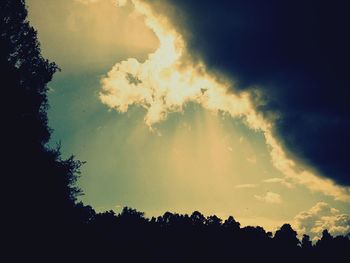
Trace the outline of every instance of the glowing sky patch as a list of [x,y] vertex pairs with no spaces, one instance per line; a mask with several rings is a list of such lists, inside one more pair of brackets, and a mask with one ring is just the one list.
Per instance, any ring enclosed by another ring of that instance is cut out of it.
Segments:
[[[169,112],[182,111],[184,105],[189,102],[195,102],[212,111],[229,114],[232,118],[239,117],[252,129],[261,131],[264,135],[266,143],[270,149],[270,153],[273,165],[288,179],[295,183],[304,185],[312,191],[319,191],[338,200],[350,202],[350,189],[337,185],[329,179],[324,179],[303,168],[288,157],[277,139],[273,136],[271,123],[262,117],[254,108],[247,93],[236,94],[230,91],[233,84],[219,81],[218,77],[207,73],[204,63],[193,63],[186,51],[186,46],[183,39],[168,22],[165,17],[153,14],[151,9],[145,2],[134,0],[135,11],[145,16],[146,23],[159,39],[160,45],[156,52],[152,53],[145,62],[141,63],[133,58],[117,63],[102,81],[102,91],[100,95],[101,101],[108,106],[122,112],[126,112],[131,105],[140,105],[146,109],[145,122],[150,127],[159,122],[165,120]],[[130,81],[130,75],[138,82]],[[254,158],[249,158],[250,162],[255,162]]]
[[[208,72],[204,63],[193,59],[188,52],[184,38],[176,32],[166,17],[160,14],[154,15],[145,1],[75,0],[50,1],[42,0],[29,0],[30,20],[38,30],[44,54],[59,64],[63,71],[57,74],[51,83],[49,119],[51,127],[55,130],[51,143],[62,142],[62,149],[65,156],[73,154],[79,159],[87,162],[83,167],[79,185],[85,193],[81,200],[93,206],[97,211],[114,210],[118,212],[125,205],[146,212],[146,216],[157,216],[167,211],[190,214],[197,209],[206,215],[215,214],[223,218],[232,215],[244,225],[262,225],[268,230],[273,230],[287,222],[291,223],[301,232],[314,230],[314,235],[320,235],[316,230],[319,224],[332,226],[332,231],[347,229],[346,213],[350,214],[349,202],[349,189],[317,176],[312,170],[291,159],[272,132],[273,122],[264,118],[254,109],[249,93],[235,93],[235,84],[216,73]],[[323,208],[329,214],[315,213],[314,206]],[[327,205],[335,214],[319,203]]]

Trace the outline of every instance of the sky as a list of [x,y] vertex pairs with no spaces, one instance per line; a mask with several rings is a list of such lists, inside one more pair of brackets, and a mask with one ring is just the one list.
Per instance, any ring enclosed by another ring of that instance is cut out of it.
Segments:
[[[61,69],[49,84],[49,125],[54,129],[51,146],[61,141],[63,156],[75,155],[79,160],[86,161],[78,184],[84,192],[81,200],[98,211],[112,210],[119,212],[124,205],[146,212],[146,216],[157,216],[166,212],[189,213],[198,210],[207,215],[215,214],[224,219],[232,215],[244,225],[260,225],[269,230],[274,230],[284,223],[291,223],[301,234],[306,232],[314,238],[319,237],[323,228],[328,228],[332,234],[350,233],[350,179],[346,169],[346,155],[349,139],[346,135],[349,127],[344,101],[346,96],[343,62],[336,54],[327,51],[340,42],[337,53],[343,51],[342,23],[334,33],[335,24],[343,22],[341,16],[328,25],[324,18],[324,6],[311,7],[308,2],[279,4],[275,1],[217,1],[199,1],[87,0],[27,0],[30,22],[37,29],[44,57],[56,62]],[[334,41],[327,40],[331,30]],[[327,7],[330,13],[337,10]]]

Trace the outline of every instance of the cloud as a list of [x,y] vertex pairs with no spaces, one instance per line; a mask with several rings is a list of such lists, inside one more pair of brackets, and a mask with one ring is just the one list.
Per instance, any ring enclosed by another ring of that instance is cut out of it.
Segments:
[[73,0],[73,1],[83,4],[87,5],[89,4],[93,4],[99,2],[108,2],[116,4],[116,5],[121,7],[126,5],[128,1],[129,0]]
[[322,230],[327,229],[333,236],[340,235],[347,235],[350,231],[350,216],[342,213],[338,210],[332,207],[328,204],[324,202],[319,202],[314,206],[307,211],[303,211],[296,215],[294,219],[294,224],[300,236],[305,233],[311,236],[313,240],[319,239],[322,235]]
[[[134,13],[132,7],[126,6],[122,8],[118,8],[115,0],[81,0],[77,1],[69,0],[52,1],[42,0],[26,0],[29,12],[29,20],[34,27],[40,29],[38,33],[40,40],[42,50],[47,58],[56,62],[64,73],[80,72],[93,70],[104,71],[109,68],[117,61],[130,57],[137,57],[144,60],[148,54],[156,49],[158,45],[158,41],[153,32],[145,24],[144,18]],[[62,43],[68,43],[63,46]]]
[[262,196],[258,195],[254,195],[254,196],[257,200],[272,204],[278,204],[282,203],[282,200],[280,195],[276,193],[271,192],[267,192],[266,194]]
[[127,4],[127,0],[115,0],[115,1],[119,7],[120,5],[121,7],[126,5]]
[[[208,74],[204,65],[200,63],[195,64],[189,59],[182,36],[172,29],[165,17],[155,16],[149,6],[137,1],[133,1],[136,10],[145,16],[147,25],[152,29],[160,41],[160,45],[156,52],[149,55],[148,59],[142,63],[133,57],[116,64],[102,81],[102,91],[100,94],[101,101],[110,107],[122,112],[126,112],[131,105],[139,105],[146,109],[145,123],[151,127],[155,124],[165,120],[169,112],[176,112],[182,111],[184,105],[189,102],[196,102],[213,111],[224,111],[229,113],[233,117],[237,117],[250,114],[247,119],[253,126],[258,126],[259,118],[253,111],[247,94],[229,94],[226,86],[217,80],[216,76]],[[135,83],[130,78],[139,80]]]
[[99,1],[102,1],[100,0],[75,0],[73,1],[78,2],[84,4],[90,4],[95,3]]
[[241,185],[236,185],[235,188],[255,188],[258,186],[255,184],[239,184]]
[[[236,82],[227,78],[215,71],[209,70],[207,62],[194,57],[191,47],[191,42],[187,42],[186,33],[180,35],[178,24],[164,15],[143,1],[133,0],[132,2],[135,8],[135,12],[145,17],[146,24],[152,30],[159,40],[159,48],[143,62],[130,58],[116,64],[101,81],[103,87],[99,97],[105,105],[120,112],[126,112],[133,105],[141,106],[146,112],[144,119],[146,124],[153,130],[157,123],[164,121],[170,112],[181,112],[186,104],[190,102],[198,103],[206,109],[219,114],[223,113],[229,115],[233,118],[239,118],[251,129],[261,132],[270,151],[272,165],[283,174],[286,181],[290,181],[294,183],[303,185],[312,191],[316,191],[332,197],[337,200],[350,202],[350,188],[337,185],[334,181],[319,177],[317,173],[309,170],[288,156],[281,141],[275,134],[275,124],[272,119],[261,112],[255,102],[258,91],[254,92],[250,90],[240,92]],[[224,55],[221,59],[225,59]]]
[[288,149],[305,163],[313,167],[325,176],[345,186],[350,186],[350,178],[347,165],[350,145],[350,109],[347,105],[350,95],[347,70],[350,57],[350,39],[346,33],[350,18],[345,10],[348,10],[348,3],[331,4],[320,1],[313,3],[300,0],[294,1],[243,1],[224,0],[214,4],[212,0],[203,0],[199,6],[195,1],[177,0],[162,1],[154,0],[152,5],[156,12],[166,13],[175,27],[183,36],[192,55],[201,60],[212,70],[222,72],[238,84],[232,89],[249,91],[255,94],[254,103],[264,115],[274,121],[274,132]]
[[279,178],[275,177],[277,178],[271,178],[264,180],[263,181],[263,182],[268,183],[279,183],[288,188],[292,188],[294,187],[293,184],[287,181],[286,178]]
[[257,160],[255,156],[250,156],[252,157],[248,157],[246,158],[247,162],[254,164],[256,164]]

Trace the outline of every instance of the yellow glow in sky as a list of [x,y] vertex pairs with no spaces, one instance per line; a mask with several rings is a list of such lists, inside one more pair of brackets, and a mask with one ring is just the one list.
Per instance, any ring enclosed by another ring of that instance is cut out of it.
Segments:
[[54,61],[67,73],[74,71],[94,70],[97,68],[104,68],[105,65],[111,66],[118,60],[124,59],[129,56],[135,56],[139,57],[143,54],[152,53],[159,43],[152,30],[145,25],[143,17],[126,6],[123,8],[117,8],[116,1],[112,0],[27,0],[26,2],[29,8],[31,24],[36,28],[40,29],[38,33],[42,44],[44,45],[43,54],[45,57]]
[[[154,14],[147,1],[133,0],[28,0],[31,23],[37,28],[44,55],[59,64],[63,71],[58,74],[58,80],[50,84],[54,91],[49,94],[51,110],[50,122],[67,153],[76,155],[78,159],[86,160],[79,183],[85,193],[82,200],[99,211],[113,209],[117,210],[126,205],[146,212],[147,216],[156,216],[168,211],[180,213],[191,213],[196,209],[207,215],[215,214],[223,218],[232,215],[243,224],[261,225],[270,231],[286,222],[293,223],[299,231],[319,233],[317,226],[327,226],[334,233],[339,230],[350,231],[350,226],[344,225],[348,217],[341,210],[349,211],[350,190],[320,176],[288,156],[273,131],[273,122],[265,119],[255,109],[248,93],[235,93],[235,83],[216,73],[208,72],[203,61],[194,60],[188,52],[185,40],[162,14]],[[104,105],[121,113],[107,111]],[[307,218],[315,218],[311,225]],[[100,88],[98,80],[109,70],[102,78]]]
[[[285,179],[305,186],[312,191],[318,191],[337,200],[350,202],[350,190],[346,187],[339,186],[330,180],[319,177],[305,169],[287,156],[277,138],[273,136],[272,128],[273,124],[261,116],[253,107],[248,93],[232,93],[232,83],[219,81],[217,76],[212,75],[207,72],[205,66],[202,62],[194,63],[186,51],[186,44],[180,34],[176,32],[165,17],[153,14],[152,10],[144,1],[132,0],[136,12],[144,16],[147,25],[155,34],[159,40],[160,46],[154,53],[150,54],[147,60],[141,63],[135,59],[131,58],[116,64],[102,81],[102,91],[99,97],[104,104],[121,112],[126,112],[131,105],[139,105],[146,109],[145,122],[151,129],[156,124],[166,119],[170,112],[182,111],[185,104],[189,102],[195,102],[207,109],[216,112],[229,114],[233,118],[240,117],[250,129],[258,130],[264,134],[266,144],[269,148],[273,166],[283,174]],[[135,80],[132,82],[129,76]]]

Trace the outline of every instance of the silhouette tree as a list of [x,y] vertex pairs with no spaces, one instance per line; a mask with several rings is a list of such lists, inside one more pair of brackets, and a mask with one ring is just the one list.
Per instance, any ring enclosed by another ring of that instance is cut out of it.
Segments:
[[194,226],[198,226],[199,227],[204,225],[205,223],[205,219],[204,215],[197,211],[194,211],[191,215],[190,217],[191,221]]
[[290,224],[285,224],[278,230],[277,230],[274,236],[273,240],[277,249],[277,253],[278,257],[276,258],[286,257],[286,255],[288,255],[287,262],[293,262],[298,259],[300,255],[299,246],[300,242],[297,237],[297,232],[293,230]]
[[312,241],[310,240],[310,236],[305,234],[304,233],[301,243],[301,247],[306,250],[310,250],[312,247]]
[[73,157],[63,160],[60,154],[60,148],[50,149],[46,145],[50,138],[51,131],[48,126],[47,116],[46,112],[48,108],[47,93],[47,84],[52,78],[58,67],[41,56],[36,32],[29,24],[27,20],[27,11],[23,0],[1,0],[0,5],[0,63],[3,113],[2,126],[3,143],[2,148],[4,154],[3,181],[5,188],[3,192],[7,200],[5,208],[7,212],[5,219],[7,224],[16,225],[7,232],[8,244],[24,243],[23,249],[30,255],[44,257],[45,252],[50,253],[53,241],[62,248],[69,246],[68,242],[63,243],[59,241],[66,237],[70,227],[74,221],[72,214],[75,204],[76,198],[81,192],[75,185],[82,162],[75,161]]
[[348,252],[350,248],[350,239],[345,236],[340,236],[334,237],[329,233],[327,229],[326,229],[322,232],[322,235],[321,239],[316,242],[316,253],[315,257],[318,261],[323,262],[344,262],[345,259],[348,258]]
[[297,237],[297,232],[293,230],[290,224],[284,224],[280,229],[276,231],[274,238],[274,239],[280,246],[285,247],[296,248],[300,242]]
[[232,216],[230,216],[224,221],[223,226],[223,227],[232,231],[238,231],[240,228],[240,223],[235,220]]
[[212,215],[207,217],[205,222],[208,227],[217,228],[221,226],[222,221],[223,220],[219,218],[215,215]]
[[329,243],[333,240],[333,236],[329,233],[327,229],[323,230],[321,239],[318,241],[318,245],[321,246],[325,244]]

